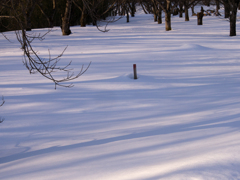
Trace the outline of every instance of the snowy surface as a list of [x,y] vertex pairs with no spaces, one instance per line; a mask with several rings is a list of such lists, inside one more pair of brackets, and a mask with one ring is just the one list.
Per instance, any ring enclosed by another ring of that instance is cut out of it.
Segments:
[[[62,88],[54,89],[54,84],[39,75],[30,75],[22,63],[22,54],[13,32],[6,33],[12,44],[0,36],[0,95],[4,96],[6,102],[4,106],[0,108],[0,115],[6,119],[0,126],[0,180],[159,180],[240,180],[240,44],[240,36],[229,37],[229,21],[213,16],[204,17],[202,26],[197,26],[196,17],[190,17],[190,22],[185,22],[184,18],[172,17],[172,31],[166,32],[164,24],[160,25],[154,23],[152,15],[147,15],[140,13],[127,24],[125,18],[108,26],[111,32],[105,33],[99,32],[95,27],[89,26],[85,28],[71,27],[73,34],[66,37],[61,36],[60,28],[54,28],[53,32],[49,34],[43,42],[34,43],[35,47],[43,57],[48,55],[48,47],[54,56],[62,52],[65,46],[69,46],[60,63],[67,64],[71,59],[76,72],[80,69],[82,64],[86,65],[92,60],[92,65],[86,73],[74,82],[74,87],[70,89]],[[132,66],[136,62],[139,80],[132,79]],[[46,32],[44,28],[33,32]],[[238,21],[236,28],[240,29]]]

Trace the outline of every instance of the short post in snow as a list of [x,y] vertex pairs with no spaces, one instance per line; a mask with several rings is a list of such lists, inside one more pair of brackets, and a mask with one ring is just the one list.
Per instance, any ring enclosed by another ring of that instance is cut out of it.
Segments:
[[137,73],[136,64],[133,64],[133,67],[134,79],[137,79]]

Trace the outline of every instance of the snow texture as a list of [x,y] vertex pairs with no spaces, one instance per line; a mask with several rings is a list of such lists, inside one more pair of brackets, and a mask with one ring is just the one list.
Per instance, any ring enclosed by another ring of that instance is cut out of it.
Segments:
[[[190,22],[185,22],[184,18],[172,17],[172,31],[166,32],[164,24],[160,25],[153,22],[153,16],[139,13],[134,18],[130,18],[130,24],[124,18],[108,26],[109,32],[105,33],[100,32],[93,26],[71,28],[73,33],[69,36],[61,36],[61,31],[56,26],[43,42],[34,41],[33,45],[39,52],[40,56],[47,57],[49,48],[53,56],[61,53],[65,46],[69,46],[61,60],[62,65],[66,64],[72,59],[75,72],[79,71],[82,64],[87,65],[92,61],[90,68],[83,76],[74,81],[74,87],[70,89],[62,88],[54,89],[54,84],[39,75],[30,75],[22,63],[22,52],[13,32],[4,33],[12,42],[10,43],[1,36],[0,47],[0,95],[4,96],[6,103],[0,109],[0,114],[6,119],[0,126],[0,180],[7,180],[236,180],[240,179],[240,58],[240,36],[229,37],[229,21],[213,16],[204,17],[202,26],[197,26],[197,17],[190,17]],[[137,64],[138,80],[133,80],[132,75],[132,64]],[[35,29],[34,33],[44,33],[47,29]],[[237,21],[237,29],[240,28]]]

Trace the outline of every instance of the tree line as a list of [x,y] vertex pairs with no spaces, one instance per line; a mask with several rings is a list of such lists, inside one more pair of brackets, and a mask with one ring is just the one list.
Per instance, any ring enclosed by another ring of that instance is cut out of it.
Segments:
[[128,23],[129,21],[129,15],[134,16],[136,9],[136,5],[142,6],[145,13],[150,13],[154,15],[154,21],[157,21],[160,25],[162,22],[162,13],[165,13],[165,23],[166,31],[171,30],[171,15],[179,15],[181,18],[185,13],[185,21],[189,21],[189,9],[192,8],[192,14],[195,14],[194,8],[197,4],[208,5],[216,5],[215,15],[220,15],[219,12],[220,6],[224,6],[225,11],[224,16],[225,18],[229,18],[230,24],[230,36],[236,36],[236,24],[237,10],[240,0],[1,0],[0,5],[0,32],[25,29],[27,32],[34,28],[43,28],[57,26],[61,27],[63,36],[71,34],[70,26],[79,25],[84,28],[88,23],[98,27],[98,21],[106,21],[107,18],[117,16],[126,16]]
[[44,28],[46,27],[61,26],[63,35],[67,35],[72,34],[69,27],[75,25],[79,25],[84,28],[87,24],[91,24],[96,25],[99,20],[104,20],[108,17],[112,15],[120,6],[126,6],[124,5],[131,2],[127,0],[1,0],[0,5],[0,31],[2,32],[10,30],[18,30],[23,28],[27,31],[31,31],[32,28]]

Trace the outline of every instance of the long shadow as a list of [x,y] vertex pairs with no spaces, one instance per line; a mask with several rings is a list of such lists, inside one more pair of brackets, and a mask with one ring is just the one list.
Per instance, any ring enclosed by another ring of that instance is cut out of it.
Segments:
[[[191,173],[194,177],[194,175],[198,175],[196,176],[201,179],[205,179],[206,177],[206,175],[204,174],[200,174],[203,172],[208,172],[207,178],[214,179],[239,180],[240,176],[240,172],[239,172],[238,168],[240,165],[239,163],[231,163],[230,167],[226,161],[226,165],[219,165],[219,170],[215,168],[217,167],[216,166],[206,165],[201,165],[193,167],[189,167],[182,169],[174,170],[170,172],[162,173],[161,175],[151,176],[153,177],[133,179],[131,180],[155,180],[164,178],[165,179],[174,175],[176,178],[178,175],[182,175],[185,174],[186,176],[186,177],[190,175],[189,173]],[[198,177],[202,175],[202,178]],[[218,173],[216,173],[216,169],[217,170]],[[197,173],[197,172],[201,172],[201,173]],[[225,170],[227,170],[227,171],[223,171]],[[212,178],[211,176],[212,173]]]
[[[149,137],[159,135],[174,133],[177,133],[187,131],[198,130],[210,128],[224,127],[229,126],[233,128],[240,127],[240,121],[236,121],[232,122],[228,122],[220,124],[207,125],[203,127],[199,126],[205,124],[201,122],[187,124],[183,125],[176,125],[164,127],[157,128],[148,131],[131,134],[103,139],[79,143],[71,145],[63,146],[56,146],[44,149],[34,151],[30,152],[25,152],[0,158],[0,164],[2,164],[22,159],[49,153],[63,151],[72,149],[85,147],[102,145],[114,142],[128,140],[136,139],[145,137]],[[240,117],[240,113],[238,114],[237,114],[225,117],[222,117],[223,120],[228,119],[233,119],[238,118]]]

